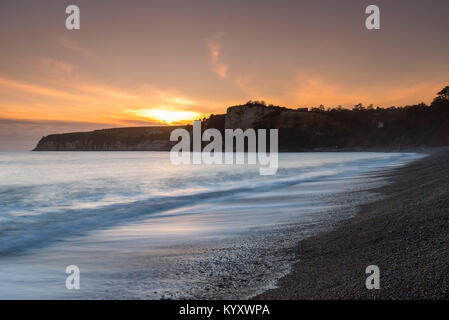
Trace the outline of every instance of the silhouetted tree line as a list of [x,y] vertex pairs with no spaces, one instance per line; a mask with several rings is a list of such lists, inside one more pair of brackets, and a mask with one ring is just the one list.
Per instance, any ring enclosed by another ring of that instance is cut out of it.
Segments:
[[[393,148],[436,146],[444,146],[449,145],[449,86],[445,86],[438,94],[430,105],[423,103],[398,107],[381,108],[373,105],[363,106],[360,102],[351,109],[346,109],[339,106],[335,108],[330,108],[323,105],[313,108],[309,108],[308,112],[278,106],[268,105],[263,101],[249,101],[242,106],[259,106],[273,109],[267,115],[259,119],[255,119],[254,128],[279,129],[279,147],[281,151],[303,151],[324,148],[322,149]],[[205,123],[205,128],[216,128],[223,131],[225,126],[225,115],[212,115]]]

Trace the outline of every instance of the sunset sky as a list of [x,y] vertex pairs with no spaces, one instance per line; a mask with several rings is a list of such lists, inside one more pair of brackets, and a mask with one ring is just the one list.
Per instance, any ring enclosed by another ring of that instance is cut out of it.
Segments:
[[[350,107],[358,103],[379,105],[384,107],[431,101],[438,90],[449,83],[448,1],[351,0],[287,1],[244,0],[118,1],[111,0],[41,1],[1,0],[0,8],[0,150],[30,150],[40,137],[47,134],[124,126],[158,125],[203,117],[213,113],[224,113],[228,106],[256,99],[292,108],[321,105]],[[76,3],[81,9],[81,30],[70,31],[65,28],[65,7]],[[365,7],[370,4],[379,5],[381,12],[381,30],[370,31],[365,28]]]

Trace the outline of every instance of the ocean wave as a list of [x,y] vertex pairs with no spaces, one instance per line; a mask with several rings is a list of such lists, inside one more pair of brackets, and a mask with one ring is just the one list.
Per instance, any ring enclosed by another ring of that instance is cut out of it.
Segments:
[[291,186],[303,183],[357,175],[369,170],[399,163],[411,156],[404,154],[390,154],[386,156],[366,156],[359,158],[350,156],[340,161],[316,162],[310,161],[306,163],[299,161],[295,162],[294,154],[286,156],[294,163],[280,168],[276,176],[267,178],[255,174],[256,170],[236,170],[230,167],[223,167],[204,173],[197,170],[197,176],[186,170],[183,174],[160,178],[156,183],[140,187],[141,180],[132,181],[128,180],[121,185],[117,180],[98,175],[95,181],[83,181],[81,173],[77,182],[65,182],[14,186],[8,185],[0,186],[0,198],[2,202],[0,226],[0,254],[4,255],[21,253],[27,250],[43,247],[73,237],[82,236],[88,233],[157,216],[183,214],[181,209],[208,202],[230,201],[267,192],[276,192]]

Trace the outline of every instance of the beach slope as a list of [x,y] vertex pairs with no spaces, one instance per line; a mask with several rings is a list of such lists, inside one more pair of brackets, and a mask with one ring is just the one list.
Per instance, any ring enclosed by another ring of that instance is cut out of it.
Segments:
[[[386,195],[382,199],[362,206],[356,216],[334,230],[301,241],[296,249],[296,253],[299,260],[293,267],[291,273],[280,280],[278,288],[269,290],[259,295],[254,299],[449,299],[449,151],[440,151],[406,166],[387,172],[391,184],[376,191]],[[370,265],[377,265],[380,270],[380,290],[367,290],[365,286],[367,275],[364,270]]]

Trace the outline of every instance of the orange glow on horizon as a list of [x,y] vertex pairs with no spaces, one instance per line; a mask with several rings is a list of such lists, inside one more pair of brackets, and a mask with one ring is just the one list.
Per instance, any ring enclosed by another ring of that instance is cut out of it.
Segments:
[[163,124],[173,125],[174,124],[183,124],[192,123],[193,120],[198,119],[203,115],[199,112],[189,111],[172,111],[160,109],[139,109],[137,110],[126,110],[126,111],[134,114],[140,117],[154,120],[159,122]]

